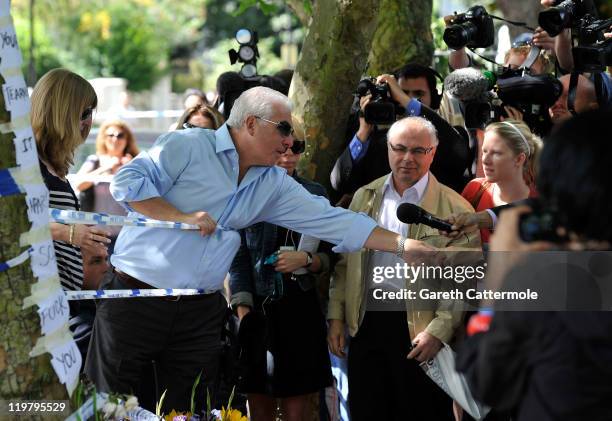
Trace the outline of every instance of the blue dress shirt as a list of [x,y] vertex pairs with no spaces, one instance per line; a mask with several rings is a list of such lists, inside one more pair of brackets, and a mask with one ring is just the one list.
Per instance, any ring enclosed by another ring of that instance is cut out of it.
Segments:
[[183,213],[206,211],[217,221],[217,230],[211,235],[203,237],[196,231],[124,226],[119,235],[110,261],[116,268],[156,288],[202,288],[212,291],[219,290],[240,245],[240,237],[236,231],[262,221],[282,226],[336,244],[335,252],[359,251],[376,225],[375,221],[367,216],[331,206],[327,199],[311,194],[279,167],[251,167],[238,185],[239,164],[237,152],[227,126],[223,126],[216,131],[199,129],[178,130],[161,136],[148,152],[143,152],[119,170],[111,184],[111,192],[114,198],[128,208],[132,217],[144,216],[130,209],[126,202],[140,201],[160,196]]

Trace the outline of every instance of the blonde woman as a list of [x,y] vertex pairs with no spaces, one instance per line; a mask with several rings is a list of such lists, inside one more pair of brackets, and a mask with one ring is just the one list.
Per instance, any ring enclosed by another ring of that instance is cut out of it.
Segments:
[[[77,173],[80,181],[77,188],[80,192],[79,197],[83,211],[98,212],[116,215],[127,215],[126,211],[113,199],[110,193],[110,182],[117,171],[139,153],[134,136],[128,125],[120,120],[111,120],[103,123],[96,139],[96,154],[88,156],[86,160]],[[108,253],[112,253],[114,242],[120,231],[120,227],[107,227],[112,242]]]
[[[65,69],[54,69],[44,75],[34,87],[31,98],[31,122],[36,140],[42,176],[49,191],[49,205],[53,208],[79,210],[78,200],[66,177],[70,167],[73,163],[74,153],[77,147],[84,142],[92,126],[93,113],[97,105],[97,97],[91,85],[80,76]],[[83,225],[69,225],[51,222],[51,230],[61,284],[65,290],[81,290],[83,282],[83,264],[81,249],[93,255],[107,256],[108,234],[103,230]]]
[[[461,195],[471,203],[477,212],[478,211],[536,196],[534,181],[535,177],[535,167],[542,145],[540,138],[532,133],[529,128],[524,122],[515,120],[506,120],[502,122],[492,123],[486,127],[482,149],[482,163],[485,177],[472,180],[464,189]],[[483,244],[489,243],[490,230],[482,229],[481,236]]]

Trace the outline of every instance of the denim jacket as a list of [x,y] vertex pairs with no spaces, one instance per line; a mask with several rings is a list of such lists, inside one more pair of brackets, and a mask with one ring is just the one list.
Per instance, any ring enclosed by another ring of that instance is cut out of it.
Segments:
[[[277,241],[277,226],[266,222],[260,222],[239,231],[241,239],[241,245],[231,265],[230,272],[231,305],[234,309],[238,305],[246,305],[254,308],[254,296],[266,297],[274,293],[276,272],[272,266],[262,264],[265,258],[276,251]],[[321,272],[328,272],[334,254],[331,250],[332,245],[322,241],[316,254],[321,261]],[[295,170],[293,178],[312,194],[327,197],[326,189],[321,185],[298,176]],[[315,274],[309,274],[298,276],[297,281],[303,290],[308,290],[315,286]]]

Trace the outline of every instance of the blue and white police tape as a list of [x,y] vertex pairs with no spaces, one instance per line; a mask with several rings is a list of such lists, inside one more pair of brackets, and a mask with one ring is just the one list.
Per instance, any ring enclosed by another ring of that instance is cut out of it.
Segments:
[[3,272],[9,269],[19,265],[26,261],[30,256],[31,251],[32,253],[32,248],[29,248],[14,258],[6,262],[1,262],[0,265],[0,272]]
[[137,218],[99,213],[57,209],[53,208],[49,208],[50,221],[67,224],[105,225],[108,226],[131,226],[150,227],[171,229],[190,230],[199,230],[199,226],[195,225],[168,221],[162,221],[144,218]]
[[215,292],[216,291],[201,289],[131,289],[109,290],[91,290],[65,291],[68,300],[84,300],[99,299],[122,298],[156,297],[172,297],[208,294]]

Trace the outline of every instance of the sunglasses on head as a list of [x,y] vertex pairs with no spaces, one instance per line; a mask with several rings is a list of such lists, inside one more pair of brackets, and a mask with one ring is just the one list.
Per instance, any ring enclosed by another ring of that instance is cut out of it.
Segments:
[[293,154],[300,154],[304,152],[305,150],[305,145],[306,145],[305,141],[295,140],[294,139],[292,147],[290,148]]
[[262,117],[256,116],[256,118],[275,125],[279,133],[284,137],[292,136],[294,131],[290,123],[284,120],[279,122],[272,121]]
[[85,121],[92,117],[93,113],[93,108],[91,107],[89,107],[85,109],[80,117],[80,121]]

